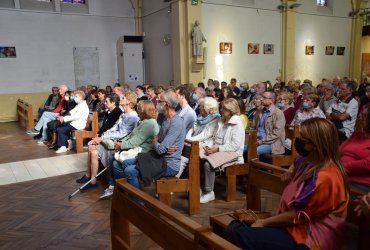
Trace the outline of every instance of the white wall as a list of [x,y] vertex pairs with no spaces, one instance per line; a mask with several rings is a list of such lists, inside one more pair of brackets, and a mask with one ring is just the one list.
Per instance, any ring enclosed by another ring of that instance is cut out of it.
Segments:
[[[208,47],[206,78],[212,78],[229,82],[230,78],[236,77],[239,83],[246,81],[251,84],[263,80],[273,80],[279,74],[281,53],[281,14],[276,9],[278,2],[271,0],[245,1],[243,7],[237,7],[244,3],[239,0],[206,0],[203,4],[203,17],[202,30],[207,40],[206,46]],[[232,42],[232,55],[219,55],[219,42]],[[260,49],[259,54],[248,54],[248,43],[260,43]],[[274,44],[274,55],[267,55],[263,54],[263,44]]]
[[143,15],[143,32],[145,32],[144,42],[146,82],[152,84],[168,84],[173,79],[172,52],[171,44],[165,45],[163,42],[164,35],[171,34],[171,14],[169,11],[169,3],[164,3],[163,0],[143,0],[143,7],[142,11]]
[[75,87],[73,52],[73,47],[98,47],[99,51],[100,76],[101,86],[114,83],[117,79],[116,42],[121,35],[134,35],[134,25],[133,11],[129,0],[89,0],[90,15],[31,11],[15,9],[0,9],[0,46],[16,46],[17,58],[0,59],[0,79],[1,93],[17,93],[49,91],[51,86],[64,83],[73,88]]
[[[351,10],[351,5],[350,1],[335,0],[330,8],[325,9],[317,8],[314,1],[299,1],[303,4],[297,9],[296,22],[296,57],[295,78],[302,80],[306,78],[313,80],[314,84],[320,82],[322,78],[327,78],[331,79],[336,76],[348,76],[351,28],[351,18],[347,16]],[[325,55],[325,46],[338,46],[345,47],[345,52],[344,56],[336,55],[336,47],[334,55]],[[311,45],[315,46],[315,50],[314,55],[305,55],[305,45]]]

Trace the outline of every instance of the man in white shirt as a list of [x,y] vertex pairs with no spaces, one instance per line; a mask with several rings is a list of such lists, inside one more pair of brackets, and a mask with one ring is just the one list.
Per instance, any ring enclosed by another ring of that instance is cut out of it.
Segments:
[[353,96],[356,86],[354,82],[348,80],[344,80],[339,83],[339,91],[338,100],[331,105],[326,112],[327,119],[331,120],[337,128],[341,140],[345,140],[345,139],[349,138],[354,131],[358,110],[358,102]]

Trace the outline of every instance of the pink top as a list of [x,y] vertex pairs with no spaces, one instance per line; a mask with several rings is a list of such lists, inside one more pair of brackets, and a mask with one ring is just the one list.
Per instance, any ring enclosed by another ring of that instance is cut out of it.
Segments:
[[[311,249],[340,249],[343,227],[346,215],[348,200],[348,193],[346,193],[344,182],[339,169],[334,163],[332,163],[322,168],[318,173],[316,183],[312,193],[305,208],[301,211],[296,210],[296,216],[295,220],[306,221],[286,228],[297,244],[304,244]],[[302,190],[303,183],[298,186],[299,176],[295,176],[292,182],[289,183],[283,192],[278,213],[293,211],[292,202]]]
[[370,138],[365,136],[363,132],[354,132],[352,136],[341,144],[340,149],[341,158],[344,166],[348,175],[349,181],[363,184],[370,185]]

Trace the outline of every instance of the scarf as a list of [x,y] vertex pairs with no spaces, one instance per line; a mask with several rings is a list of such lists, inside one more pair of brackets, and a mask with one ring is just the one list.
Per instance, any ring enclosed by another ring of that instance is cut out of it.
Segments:
[[218,113],[213,113],[215,114],[210,114],[205,117],[199,116],[197,119],[197,125],[192,134],[192,137],[197,135],[201,133],[204,129],[208,123],[209,123],[216,118],[218,118],[222,116]]

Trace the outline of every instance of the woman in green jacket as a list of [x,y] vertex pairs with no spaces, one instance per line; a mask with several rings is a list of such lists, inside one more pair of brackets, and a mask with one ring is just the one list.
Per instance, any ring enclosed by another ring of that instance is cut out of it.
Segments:
[[[140,147],[142,152],[147,152],[153,149],[153,145],[152,140],[157,135],[159,131],[159,127],[156,120],[156,110],[153,104],[150,100],[143,100],[138,103],[137,110],[138,116],[141,118],[134,130],[120,142],[115,142],[115,149],[123,151]],[[118,179],[123,177],[124,170],[126,166],[131,165],[136,162],[136,158],[131,159],[127,159],[121,163],[119,161],[115,160],[112,167],[108,169],[108,187],[100,198],[102,199],[111,197],[113,195],[114,185],[114,180]]]

